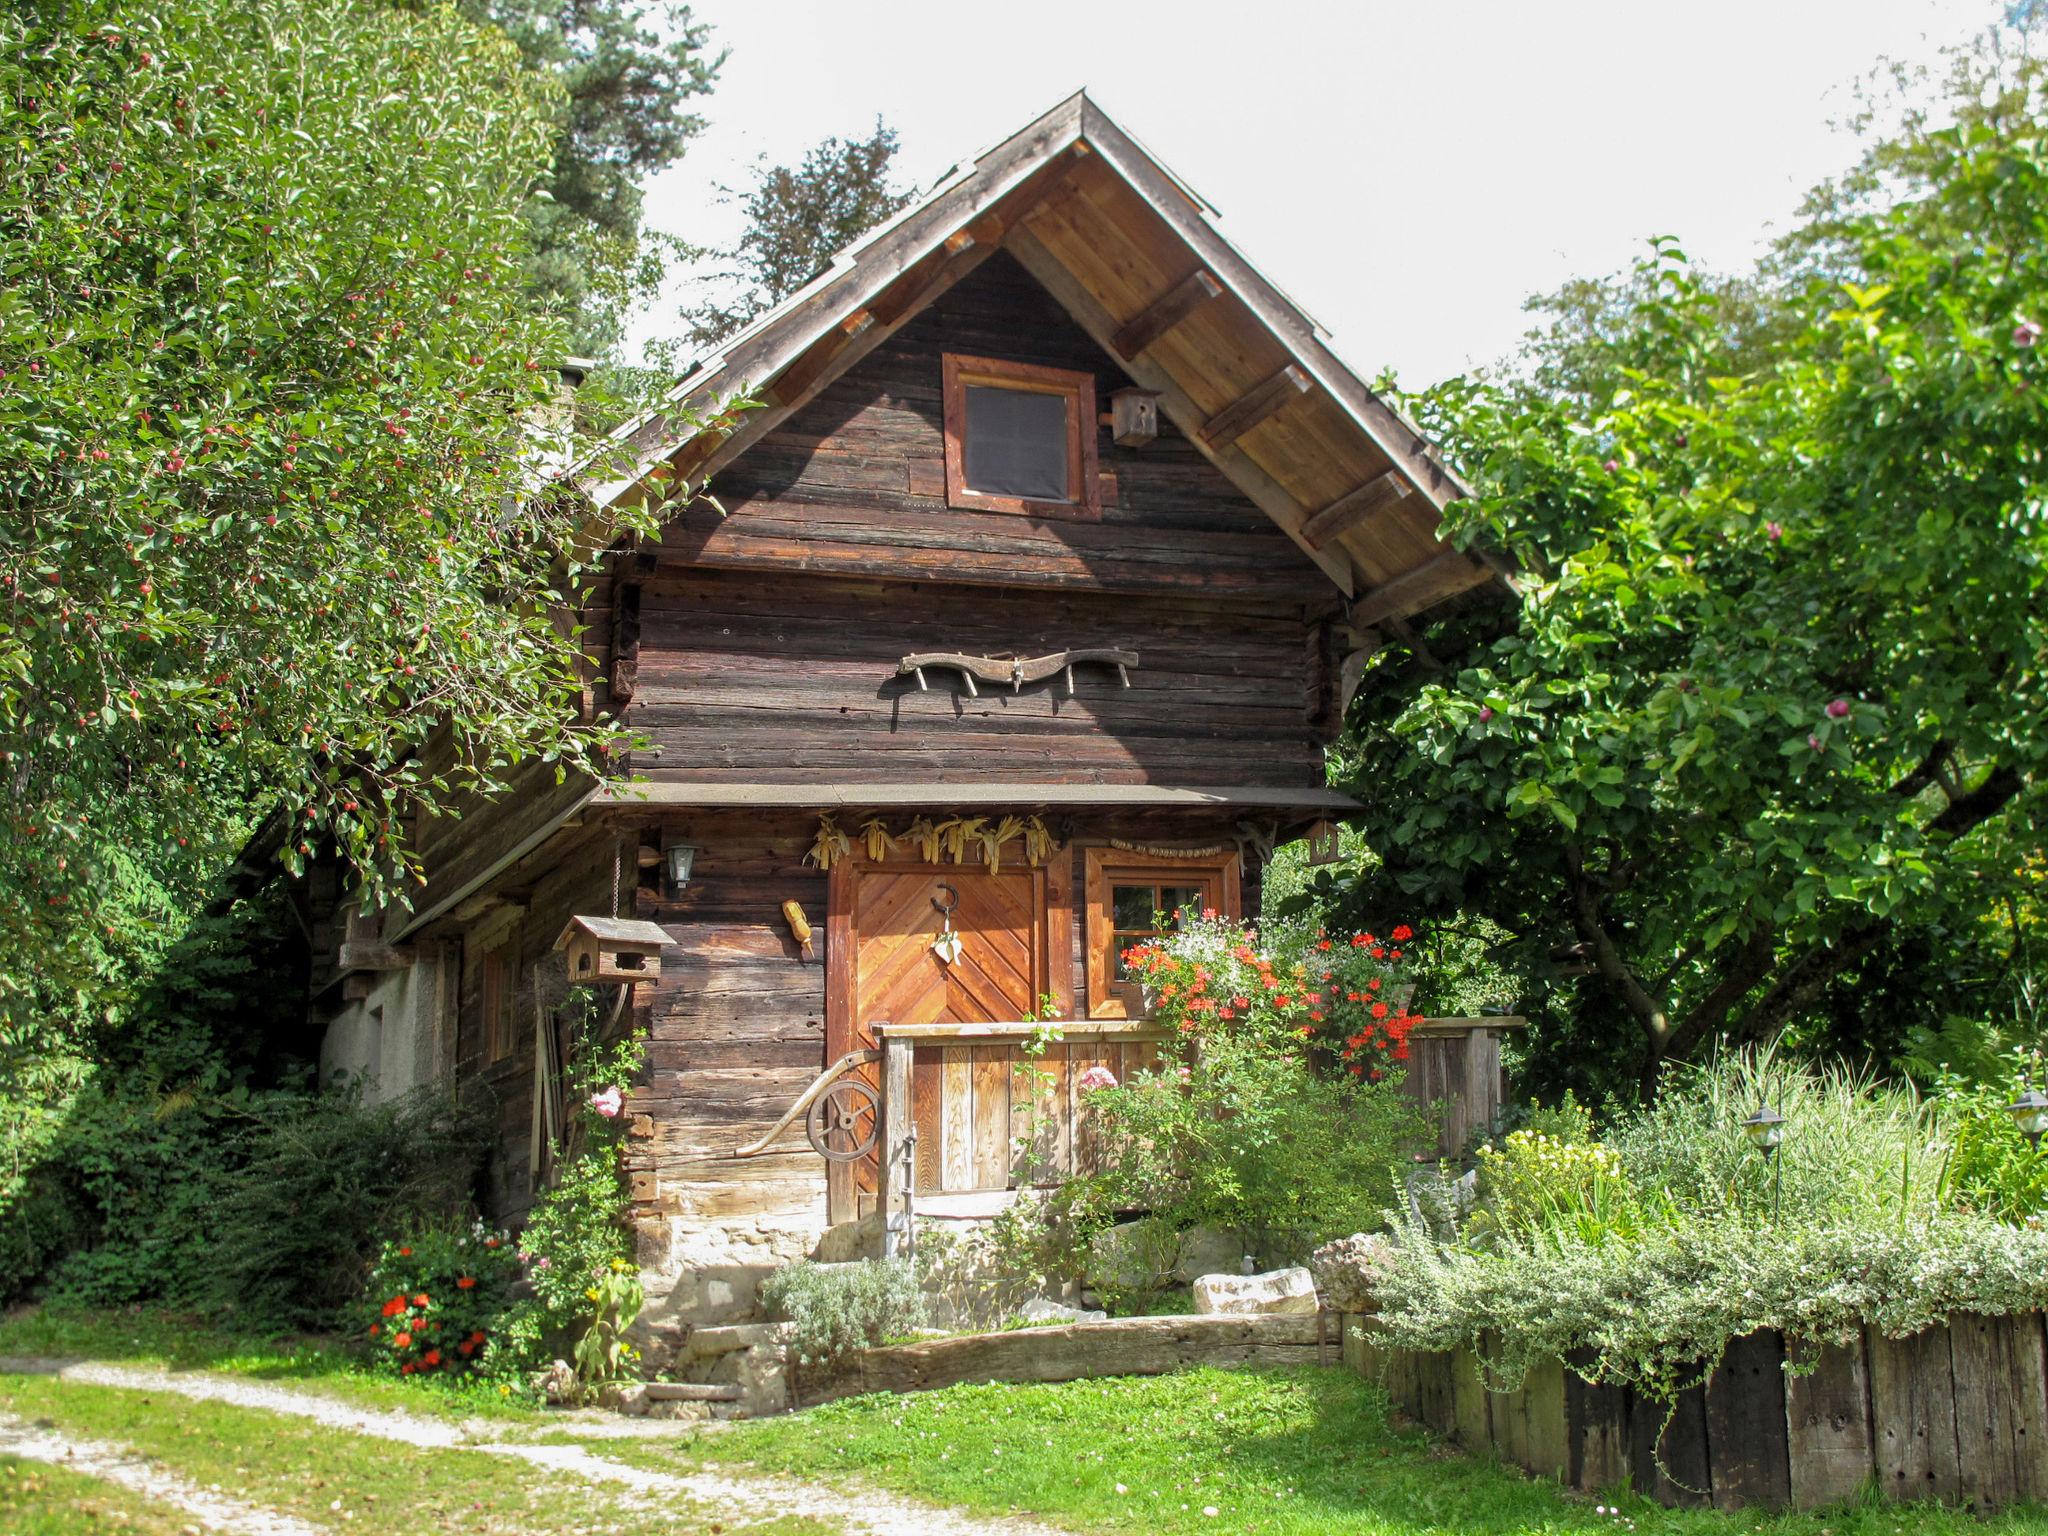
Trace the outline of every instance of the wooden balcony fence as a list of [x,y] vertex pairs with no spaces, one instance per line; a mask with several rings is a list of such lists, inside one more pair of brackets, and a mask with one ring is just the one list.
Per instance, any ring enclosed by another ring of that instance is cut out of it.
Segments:
[[[1090,1067],[1106,1067],[1118,1082],[1158,1062],[1170,1031],[1149,1021],[1077,1020],[1052,1025],[1028,1022],[877,1024],[872,1027],[881,1055],[874,1205],[886,1214],[885,1252],[895,1252],[912,1208],[958,1215],[992,1214],[1023,1183],[1052,1183],[1099,1169],[1103,1152],[1081,1084]],[[1411,1035],[1405,1091],[1445,1109],[1438,1154],[1455,1157],[1499,1112],[1504,1090],[1499,1037],[1524,1025],[1519,1017],[1427,1018]],[[1028,1047],[1054,1028],[1058,1035],[1035,1052]]]

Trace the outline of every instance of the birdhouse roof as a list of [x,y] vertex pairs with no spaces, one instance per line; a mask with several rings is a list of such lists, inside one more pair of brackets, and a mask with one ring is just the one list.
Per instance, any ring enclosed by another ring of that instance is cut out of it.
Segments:
[[577,915],[571,917],[552,947],[558,951],[564,949],[572,935],[580,931],[604,943],[640,946],[665,946],[674,942],[665,930],[657,924],[642,920]]

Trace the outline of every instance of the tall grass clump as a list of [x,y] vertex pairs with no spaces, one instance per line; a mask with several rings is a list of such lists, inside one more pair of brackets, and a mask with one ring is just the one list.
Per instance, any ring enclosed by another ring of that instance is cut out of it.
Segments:
[[[1373,1280],[1389,1345],[1418,1349],[1474,1348],[1509,1382],[1535,1360],[1573,1355],[1580,1374],[1670,1400],[1718,1362],[1729,1341],[1763,1327],[1819,1342],[1844,1338],[1865,1325],[1900,1338],[1963,1312],[1997,1315],[2048,1307],[2048,1155],[2029,1146],[1999,1107],[2005,1086],[1952,1084],[1928,1095],[1838,1066],[1808,1066],[1764,1050],[1722,1057],[1675,1077],[1655,1105],[1621,1115],[1603,1130],[1575,1103],[1543,1110],[1501,1143],[1481,1150],[1473,1189],[1412,1190],[1392,1219],[1396,1248]],[[1786,1116],[1788,1135],[1772,1159],[1752,1147],[1740,1122],[1766,1102]]]

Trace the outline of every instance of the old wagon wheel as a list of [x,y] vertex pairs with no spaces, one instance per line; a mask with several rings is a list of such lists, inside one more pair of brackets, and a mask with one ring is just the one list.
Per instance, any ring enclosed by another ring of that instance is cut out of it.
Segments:
[[811,1104],[806,1116],[806,1133],[812,1149],[831,1162],[849,1162],[863,1157],[876,1145],[880,1101],[875,1091],[859,1079],[847,1079],[835,1084]]

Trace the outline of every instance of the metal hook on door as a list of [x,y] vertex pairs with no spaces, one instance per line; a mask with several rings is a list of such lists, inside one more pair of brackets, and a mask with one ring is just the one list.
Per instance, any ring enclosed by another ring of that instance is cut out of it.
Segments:
[[960,937],[953,929],[952,914],[958,902],[958,890],[949,883],[939,881],[937,889],[947,897],[944,901],[937,894],[931,898],[932,904],[942,917],[942,929],[930,946],[942,963],[950,964],[958,959],[962,949]]

